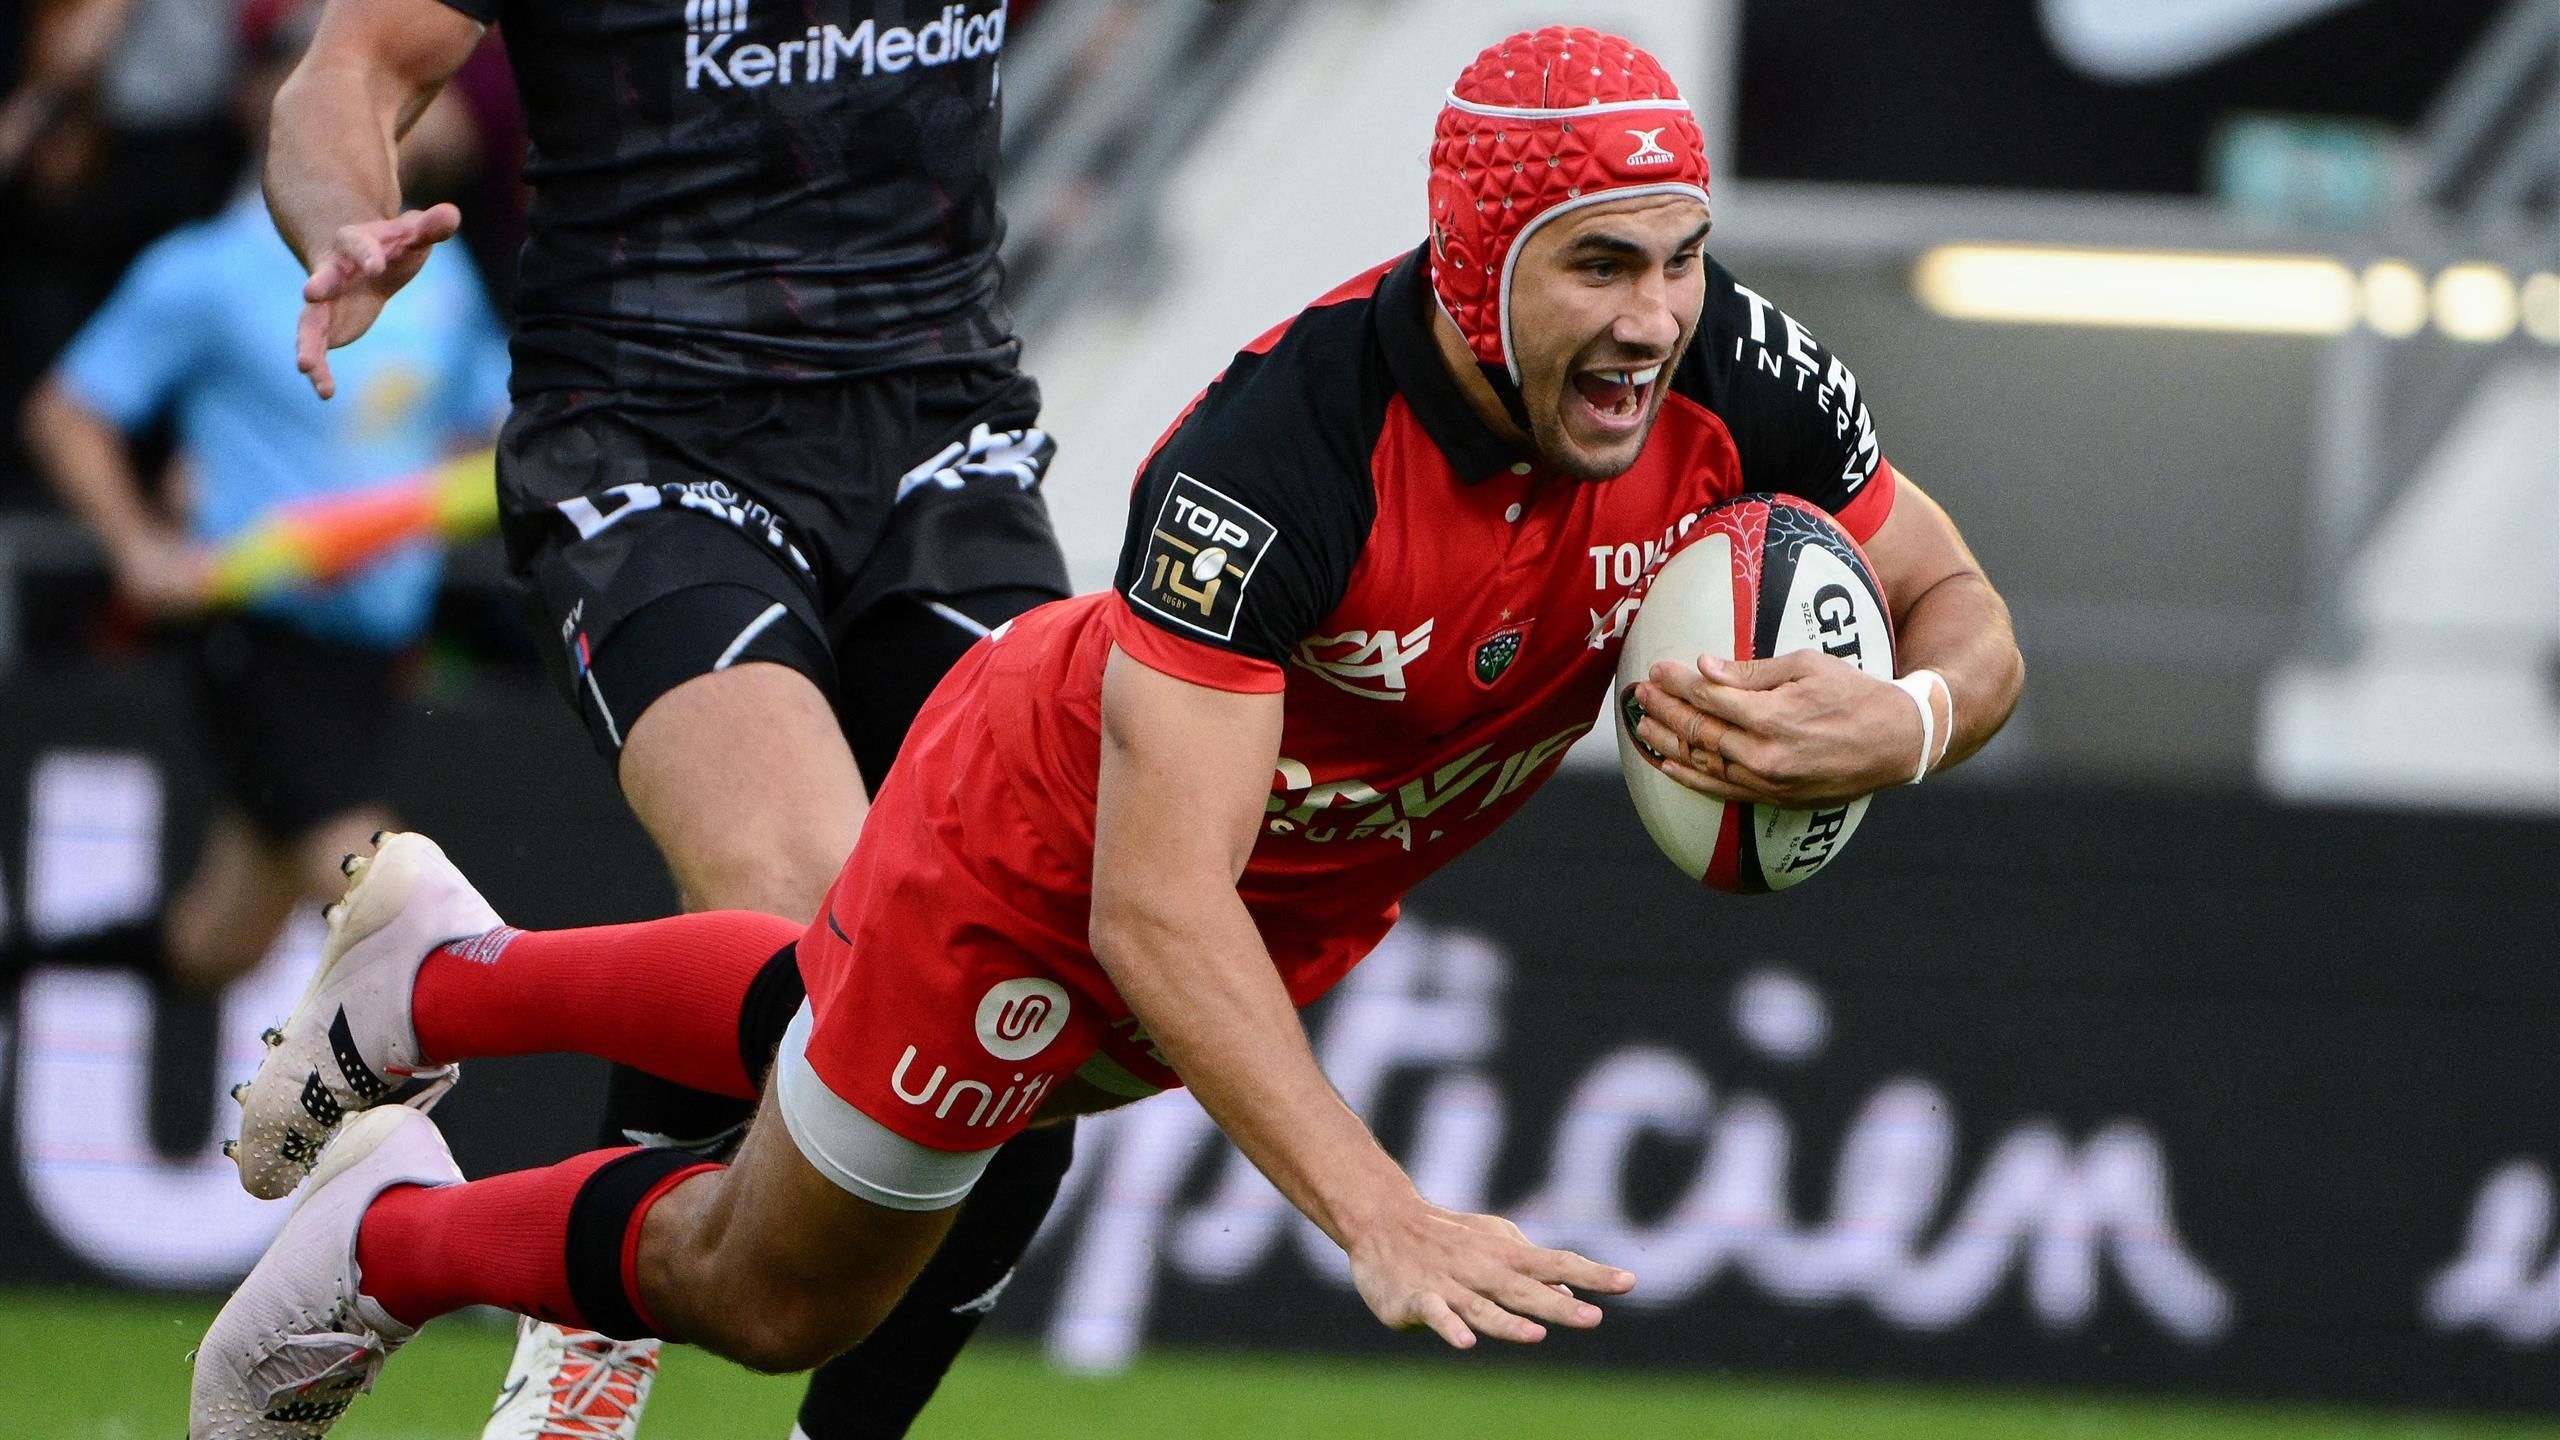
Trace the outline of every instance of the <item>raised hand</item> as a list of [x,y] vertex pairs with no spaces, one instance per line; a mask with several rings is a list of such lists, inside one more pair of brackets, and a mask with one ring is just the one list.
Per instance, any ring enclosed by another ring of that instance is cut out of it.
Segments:
[[1455,1349],[1472,1348],[1479,1334],[1518,1343],[1543,1340],[1547,1322],[1585,1330],[1599,1324],[1603,1312],[1574,1293],[1624,1294],[1634,1287],[1635,1275],[1567,1251],[1537,1247],[1509,1220],[1422,1204],[1400,1211],[1394,1219],[1355,1239],[1349,1250],[1353,1277],[1360,1294],[1380,1320],[1394,1329],[1429,1328]]
[[423,211],[409,211],[390,219],[342,226],[334,233],[329,249],[317,259],[303,290],[304,304],[296,334],[296,364],[324,401],[336,393],[326,351],[351,343],[368,329],[388,299],[418,273],[434,245],[456,234],[461,219],[457,207],[440,203]]

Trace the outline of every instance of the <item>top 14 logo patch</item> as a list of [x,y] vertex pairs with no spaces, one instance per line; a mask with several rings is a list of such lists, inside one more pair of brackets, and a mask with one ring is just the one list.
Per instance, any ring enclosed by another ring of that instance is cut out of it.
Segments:
[[1277,534],[1276,527],[1242,502],[1178,471],[1151,529],[1129,600],[1191,631],[1220,640],[1233,640],[1243,594]]

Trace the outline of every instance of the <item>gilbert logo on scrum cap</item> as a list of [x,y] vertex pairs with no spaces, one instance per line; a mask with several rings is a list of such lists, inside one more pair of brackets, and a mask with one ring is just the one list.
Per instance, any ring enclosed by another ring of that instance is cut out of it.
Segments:
[[1629,129],[1626,133],[1638,143],[1637,148],[1628,155],[1624,163],[1630,167],[1671,164],[1676,162],[1676,155],[1659,143],[1659,136],[1667,126],[1646,130]]
[[1276,527],[1245,504],[1179,471],[1153,524],[1130,600],[1181,626],[1220,640],[1233,640],[1242,595],[1277,534]]

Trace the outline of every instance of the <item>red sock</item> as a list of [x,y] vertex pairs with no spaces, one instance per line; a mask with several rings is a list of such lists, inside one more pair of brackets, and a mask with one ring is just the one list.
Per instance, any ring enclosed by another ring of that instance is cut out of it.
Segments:
[[803,926],[763,913],[723,910],[638,923],[546,932],[499,931],[438,949],[420,967],[413,995],[414,1020],[422,1050],[438,1062],[569,1051],[613,1060],[692,1088],[740,1099],[756,1099],[759,1080],[742,1055],[739,1021],[749,989],[769,959],[801,934]]
[[639,1228],[649,1208],[684,1179],[717,1167],[681,1151],[620,1149],[589,1152],[555,1166],[443,1187],[400,1186],[387,1190],[367,1210],[359,1228],[357,1255],[361,1290],[402,1322],[414,1326],[469,1305],[489,1304],[554,1323],[599,1329],[626,1339],[656,1331],[639,1304],[635,1277]]

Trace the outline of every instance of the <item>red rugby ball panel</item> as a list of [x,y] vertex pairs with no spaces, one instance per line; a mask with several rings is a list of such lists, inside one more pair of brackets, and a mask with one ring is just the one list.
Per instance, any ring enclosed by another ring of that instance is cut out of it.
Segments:
[[1818,873],[1844,848],[1866,810],[1867,798],[1816,811],[1726,803],[1688,788],[1654,770],[1635,738],[1632,688],[1659,660],[1694,665],[1700,654],[1751,660],[1816,647],[1883,680],[1896,674],[1890,612],[1863,552],[1827,513],[1792,496],[1753,494],[1726,501],[1705,511],[1652,581],[1624,640],[1618,667],[1619,756],[1630,796],[1650,836],[1681,871],[1715,889],[1749,895],[1789,888]]

